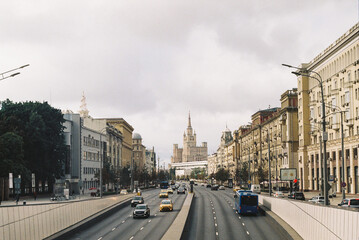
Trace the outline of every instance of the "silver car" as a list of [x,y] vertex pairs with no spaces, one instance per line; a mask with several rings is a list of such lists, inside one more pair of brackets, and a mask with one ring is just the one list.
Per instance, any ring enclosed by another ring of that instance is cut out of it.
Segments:
[[309,200],[307,201],[310,202],[320,204],[324,204],[324,196],[315,196],[313,197]]
[[133,213],[133,218],[142,217],[146,217],[147,219],[150,215],[150,210],[147,204],[138,204],[134,210]]
[[347,199],[341,200],[343,201],[339,204],[338,205],[338,206],[345,207],[355,208],[359,208],[359,198],[349,198],[351,199]]

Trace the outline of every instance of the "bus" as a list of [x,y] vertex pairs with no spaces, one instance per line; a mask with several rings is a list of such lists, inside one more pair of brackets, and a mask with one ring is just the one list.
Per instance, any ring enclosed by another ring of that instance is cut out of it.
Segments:
[[258,195],[252,192],[253,191],[242,190],[238,190],[234,196],[235,200],[235,205],[236,211],[240,214],[255,214],[255,216],[258,212]]
[[168,181],[161,181],[160,184],[160,188],[163,189],[168,189],[169,186]]

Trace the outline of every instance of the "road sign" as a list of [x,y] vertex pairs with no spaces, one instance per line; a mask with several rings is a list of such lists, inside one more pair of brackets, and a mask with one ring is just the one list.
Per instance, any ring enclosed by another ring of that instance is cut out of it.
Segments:
[[248,184],[251,184],[251,182],[252,181],[248,180]]
[[294,179],[293,182],[296,183],[299,181],[296,179]]
[[289,168],[283,169],[284,168],[280,169],[280,177],[281,181],[292,181],[297,178],[297,169],[295,168]]

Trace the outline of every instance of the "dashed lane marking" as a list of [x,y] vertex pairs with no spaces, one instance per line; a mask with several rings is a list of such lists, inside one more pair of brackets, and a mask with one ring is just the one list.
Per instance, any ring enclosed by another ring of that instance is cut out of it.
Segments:
[[249,234],[248,230],[247,232],[246,232],[248,236]]
[[242,223],[243,226],[246,226],[244,225],[246,224]]
[[112,231],[113,231],[117,228],[113,228]]
[[133,236],[128,240],[132,240],[134,237]]
[[141,227],[140,230],[141,231],[145,228],[143,227]]
[[240,219],[241,219],[240,215],[239,218]]
[[151,221],[152,220],[147,221],[150,223]]
[[218,236],[218,232],[216,232],[217,237]]
[[125,220],[123,220],[122,223],[125,223]]
[[216,219],[216,217],[213,218]]
[[97,239],[100,240],[103,238],[101,237],[99,238]]
[[217,227],[217,223],[215,223],[216,228]]

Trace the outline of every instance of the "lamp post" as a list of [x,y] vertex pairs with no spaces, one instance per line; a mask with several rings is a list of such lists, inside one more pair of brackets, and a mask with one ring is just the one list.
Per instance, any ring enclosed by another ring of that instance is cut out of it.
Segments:
[[102,144],[102,135],[105,131],[106,133],[107,127],[106,127],[102,129],[101,128],[100,135],[100,195],[101,199],[103,195],[102,182],[103,182],[102,175],[102,169],[103,161]]
[[8,75],[7,74],[16,70],[18,70],[26,67],[30,65],[29,64],[25,64],[27,65],[24,65],[20,67],[6,71],[7,72],[0,73],[0,81],[1,81],[7,78],[14,77],[15,77],[15,76],[20,74],[20,72],[18,72]]
[[[324,181],[324,188],[323,186],[324,192],[324,205],[329,205],[328,192],[328,181],[327,164],[326,147],[326,143],[328,139],[328,136],[326,131],[325,112],[324,94],[323,89],[323,83],[321,75],[315,71],[302,68],[295,67],[287,64],[281,64],[284,66],[290,68],[296,69],[299,71],[291,72],[297,76],[302,76],[312,78],[318,81],[320,85],[322,102],[322,116],[323,144],[323,151],[324,169],[323,173]],[[316,75],[317,77],[308,74],[312,73]]]

